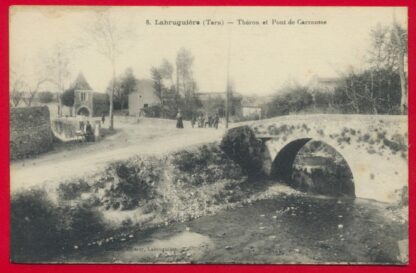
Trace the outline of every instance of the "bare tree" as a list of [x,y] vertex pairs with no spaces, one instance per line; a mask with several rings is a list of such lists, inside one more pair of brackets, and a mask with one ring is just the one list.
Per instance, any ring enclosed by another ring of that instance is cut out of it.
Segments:
[[116,87],[116,62],[121,53],[121,44],[130,38],[132,34],[129,28],[120,26],[112,15],[107,11],[101,11],[96,13],[96,17],[93,25],[89,28],[87,28],[88,35],[93,41],[94,45],[99,53],[103,55],[110,63],[112,71],[112,79],[113,85],[112,90],[109,95],[110,105],[109,113],[110,117],[110,130],[114,129],[113,99]]
[[12,101],[14,107],[17,107],[23,99],[24,91],[26,84],[24,81],[22,76],[17,74],[15,71],[11,71],[10,90],[10,97]]
[[162,79],[165,79],[169,81],[172,87],[174,85],[173,78],[173,73],[174,69],[173,66],[168,60],[164,59],[163,59],[162,63],[159,69],[160,73],[161,73]]
[[34,86],[27,86],[27,92],[26,90],[24,97],[23,95],[23,100],[26,104],[27,106],[31,106],[32,103],[42,84],[49,81],[49,79],[43,78],[42,79],[38,79],[33,85]]
[[405,56],[407,53],[407,33],[395,22],[392,27],[393,31],[393,35],[394,39],[391,39],[395,49],[397,50],[398,68],[400,78],[401,86],[401,99],[400,108],[401,114],[405,114],[407,111],[407,99],[408,95],[407,86],[407,81],[406,76],[404,71],[405,65]]
[[177,92],[186,94],[192,90],[195,82],[193,78],[193,73],[192,69],[194,58],[191,52],[188,49],[182,48],[177,52],[176,63],[177,85]]
[[396,21],[390,27],[378,25],[371,30],[372,47],[369,53],[370,58],[369,59],[370,66],[376,71],[385,70],[395,71],[400,76],[401,94],[400,111],[403,115],[407,110],[407,98],[408,94],[407,89],[407,78],[405,73],[405,69],[407,57],[407,31],[400,26]]
[[43,60],[45,64],[45,73],[44,78],[48,81],[55,85],[58,90],[58,115],[61,116],[62,114],[62,103],[61,96],[65,90],[70,74],[69,70],[70,56],[70,52],[69,48],[65,48],[63,44],[57,43],[59,44],[55,44],[52,50],[48,55],[44,56]]

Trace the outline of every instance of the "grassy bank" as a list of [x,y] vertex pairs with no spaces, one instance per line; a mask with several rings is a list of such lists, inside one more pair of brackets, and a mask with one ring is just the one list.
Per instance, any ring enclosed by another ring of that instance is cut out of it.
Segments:
[[173,153],[163,157],[138,156],[122,161],[117,161],[108,165],[103,172],[87,177],[80,177],[63,182],[52,190],[37,187],[11,195],[11,254],[13,262],[46,261],[57,255],[87,247],[97,247],[128,238],[128,230],[143,229],[165,225],[177,221],[185,221],[205,215],[212,214],[222,209],[239,204],[251,194],[249,180],[242,168],[233,161],[215,144],[208,144]]

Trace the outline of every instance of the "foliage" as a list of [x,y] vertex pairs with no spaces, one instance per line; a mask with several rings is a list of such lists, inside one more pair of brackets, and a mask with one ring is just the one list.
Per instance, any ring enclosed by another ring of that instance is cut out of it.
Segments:
[[182,175],[180,175],[181,180],[185,181],[190,184],[194,185],[211,184],[217,182],[222,179],[238,179],[242,177],[243,173],[240,167],[234,165],[236,164],[228,159],[227,155],[215,145],[204,145],[199,147],[194,151],[189,151],[185,150],[173,154],[171,161],[173,165],[177,168]]
[[138,79],[134,75],[132,68],[127,68],[125,72],[120,76],[114,80],[111,80],[108,85],[106,91],[110,95],[114,88],[113,98],[113,103],[114,109],[119,110],[125,109],[128,105],[128,97],[130,93],[137,91],[138,85]]
[[12,229],[11,230],[11,258],[14,262],[25,261],[40,261],[55,256],[58,251],[73,249],[76,244],[80,243],[87,237],[97,236],[98,233],[104,230],[104,226],[98,213],[80,204],[73,205],[65,202],[54,203],[48,197],[45,190],[35,189],[15,194],[11,196],[11,206],[10,217]]
[[256,137],[252,129],[247,126],[242,126],[244,127],[239,127],[228,130],[226,134],[222,140],[220,144],[220,148],[233,160],[240,165],[245,173],[250,176],[257,176],[262,172],[263,160],[265,148],[264,144],[259,140]]
[[153,105],[143,109],[144,113],[146,117],[160,117],[162,112],[162,106],[160,105]]
[[305,109],[311,106],[313,102],[312,95],[308,91],[306,87],[297,85],[295,86],[287,87],[283,92],[283,94],[276,95],[272,100],[267,106],[267,113],[269,117],[273,116],[286,115],[291,113],[295,113]]
[[144,201],[150,200],[156,198],[156,193],[155,189],[161,178],[161,173],[156,162],[148,162],[140,158],[136,158],[135,160],[127,162],[116,162],[109,166],[106,171],[109,175],[109,179],[106,180],[98,186],[105,191],[100,201],[107,209],[119,209],[123,210],[136,208],[142,205]]
[[163,101],[163,95],[165,92],[166,88],[163,84],[163,79],[162,74],[160,70],[154,67],[151,69],[151,73],[153,82],[153,87],[155,91],[157,97],[162,101]]
[[202,106],[205,112],[212,115],[213,114],[217,114],[221,117],[224,117],[225,115],[225,99],[220,96],[213,96],[215,97],[210,97],[202,101]]
[[48,91],[42,91],[44,92],[39,92],[38,95],[39,101],[42,103],[49,103],[53,101],[54,95],[52,92]]
[[72,88],[68,88],[70,89],[65,90],[61,97],[62,103],[64,105],[69,107],[73,107],[75,98],[75,89],[71,87]]
[[334,100],[335,104],[344,112],[351,113],[393,114],[397,114],[400,103],[400,79],[398,74],[390,70],[386,70],[367,70],[357,74],[352,72],[344,78],[342,84],[335,89]]

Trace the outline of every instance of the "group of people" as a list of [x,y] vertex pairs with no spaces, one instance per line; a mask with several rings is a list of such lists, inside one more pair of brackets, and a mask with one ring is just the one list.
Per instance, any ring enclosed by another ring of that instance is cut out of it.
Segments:
[[[218,114],[212,115],[205,114],[205,115],[201,113],[197,116],[193,115],[191,119],[191,124],[192,128],[195,128],[195,124],[198,128],[213,128],[218,129],[219,121],[219,116]],[[176,124],[176,128],[184,128],[183,124],[183,120],[181,111],[179,110],[176,117],[177,122]]]
[[90,122],[87,120],[86,122],[82,121],[80,123],[80,130],[82,133],[86,142],[94,142],[95,140],[94,130]]
[[219,115],[217,114],[213,115],[204,114],[206,115],[201,114],[198,116],[193,116],[191,122],[192,127],[194,128],[196,124],[198,127],[199,128],[205,128],[209,127],[210,128],[214,128],[218,129],[219,119]]

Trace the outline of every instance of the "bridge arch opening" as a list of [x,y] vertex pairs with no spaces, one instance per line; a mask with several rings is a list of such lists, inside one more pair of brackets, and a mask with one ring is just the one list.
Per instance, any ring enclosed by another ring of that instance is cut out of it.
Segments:
[[351,170],[348,164],[341,154],[334,148],[328,144],[322,141],[309,138],[302,138],[293,141],[284,146],[278,153],[272,163],[271,174],[273,178],[283,182],[294,188],[304,191],[333,196],[342,196],[355,197],[355,189],[353,175]]

